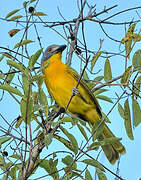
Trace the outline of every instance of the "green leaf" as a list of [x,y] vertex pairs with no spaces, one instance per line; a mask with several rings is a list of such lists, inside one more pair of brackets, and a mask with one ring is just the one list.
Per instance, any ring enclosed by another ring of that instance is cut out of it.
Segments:
[[39,16],[44,16],[48,15],[42,12],[34,12],[36,13],[32,13],[32,15]]
[[139,125],[140,122],[141,124],[141,110],[138,102],[134,99],[132,99],[132,103],[133,115],[133,123],[135,127]]
[[20,105],[21,114],[22,118],[23,119],[25,123],[30,124],[31,120],[31,116],[33,107],[33,101],[32,97],[27,98],[29,97],[26,97],[22,98]]
[[82,161],[84,163],[88,165],[94,166],[95,167],[99,169],[100,169],[100,170],[105,172],[105,171],[101,164],[97,161],[93,159],[86,159]]
[[110,62],[108,58],[107,58],[105,62],[104,73],[104,78],[105,82],[107,82],[111,80],[112,79],[112,75]]
[[129,80],[132,73],[132,66],[129,66],[125,71],[122,76],[121,81],[122,85],[123,83],[124,89],[128,84]]
[[93,180],[93,179],[88,169],[86,169],[85,174],[85,180]]
[[0,146],[5,143],[11,139],[11,137],[5,136],[6,137],[1,137],[0,140]]
[[44,160],[41,159],[41,163],[39,163],[41,168],[44,168],[45,170],[46,171],[50,174],[51,178],[52,176],[54,180],[59,180],[59,175],[56,165],[57,167],[57,161],[55,160],[53,161],[52,159],[46,160],[42,159]]
[[5,80],[6,84],[10,84],[14,77],[14,75],[16,74],[11,72],[15,72],[15,70],[11,69],[8,73],[12,73],[12,74],[8,74]]
[[106,138],[103,140],[97,142],[93,142],[88,148],[88,149],[92,149],[96,147],[103,146],[105,145],[114,143],[121,140],[123,138],[111,137],[110,138]]
[[100,169],[96,168],[96,172],[98,176],[98,179],[101,180],[107,180],[107,177],[106,176]]
[[16,179],[16,174],[18,169],[15,165],[15,167],[12,167],[10,170],[10,175],[12,179]]
[[[30,82],[29,81],[28,74],[29,70],[28,69],[24,70],[24,71],[22,75],[22,85],[24,92],[25,96],[28,97],[31,93]],[[30,92],[29,93],[29,91],[30,91]]]
[[140,72],[141,72],[141,50],[140,49],[136,51],[133,56],[132,63],[135,68]]
[[39,50],[34,54],[30,57],[28,65],[29,69],[32,69],[34,65],[37,61],[42,51],[42,49]]
[[103,80],[104,76],[97,76],[94,80],[94,82],[99,82]]
[[100,94],[108,91],[108,89],[99,89],[95,91],[94,90],[94,94],[97,98],[97,94],[98,96]]
[[103,122],[101,125],[101,121],[97,121],[99,122],[95,122],[92,129],[93,139],[94,142],[97,138],[98,136],[99,138],[99,136],[103,131],[105,125]]
[[7,19],[8,18],[18,12],[20,9],[16,9],[12,11],[7,14],[5,18]]
[[102,51],[100,51],[96,53],[93,57],[91,63],[91,71],[92,71],[96,62],[102,53]]
[[[75,170],[77,169],[77,166],[75,162],[73,162],[73,160],[72,156],[68,155],[66,157],[62,158],[62,162],[68,166],[70,166],[71,164],[71,171],[72,169]],[[72,163],[73,163],[74,164],[72,164]]]
[[120,103],[118,105],[118,110],[120,115],[124,120],[124,110]]
[[56,135],[53,137],[62,143],[69,149],[72,151],[74,151],[74,146],[73,148],[71,142],[62,137]]
[[51,133],[47,133],[49,134],[45,135],[44,142],[46,147],[48,148],[48,147],[51,143],[53,139],[53,135]]
[[24,45],[26,45],[30,43],[31,43],[35,42],[31,40],[24,40],[18,43],[14,46],[14,49]]
[[24,72],[24,66],[21,64],[11,60],[7,60],[7,64],[17,69],[22,72],[23,70]]
[[89,80],[89,79],[88,75],[86,71],[84,71],[83,78],[85,80]]
[[97,95],[97,98],[102,100],[107,101],[111,103],[113,103],[113,101],[109,98],[107,96],[101,95]]
[[130,110],[129,105],[128,98],[127,98],[124,104],[124,121],[126,132],[128,136],[131,140],[135,140],[134,139],[132,131],[131,122]]
[[44,89],[39,89],[39,100],[41,105],[43,105],[43,109],[46,116],[47,118],[48,116],[48,103],[47,98],[43,90]]
[[140,93],[141,85],[141,76],[139,76],[136,81],[135,85],[134,90],[136,94],[135,95],[137,99],[139,94]]
[[9,157],[19,160],[21,159],[21,156],[16,154],[14,154]]
[[61,126],[59,126],[59,127],[63,133],[67,136],[70,141],[72,146],[73,146],[73,151],[76,155],[78,152],[78,144],[74,136],[67,131],[66,129]]
[[87,142],[88,140],[88,138],[86,133],[83,127],[79,124],[77,124],[78,127],[80,131],[86,140]]
[[4,56],[2,53],[2,56],[0,58],[0,62],[3,60]]
[[22,97],[22,94],[18,89],[11,86],[7,84],[3,85],[0,85],[0,89],[7,91],[10,93],[12,93]]

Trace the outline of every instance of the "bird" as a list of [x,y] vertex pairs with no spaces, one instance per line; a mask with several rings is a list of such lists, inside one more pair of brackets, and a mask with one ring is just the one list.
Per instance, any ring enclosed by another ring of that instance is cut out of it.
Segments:
[[[82,120],[89,123],[89,124],[93,125],[98,122],[101,122],[102,118],[102,111],[97,99],[89,88],[86,82],[82,79],[80,81],[80,75],[72,68],[68,65],[63,63],[62,60],[62,53],[65,49],[67,45],[58,45],[54,44],[49,46],[48,46],[44,52],[42,57],[41,60],[41,67],[45,67],[43,69],[44,80],[47,88],[50,95],[55,101],[60,108],[65,108],[67,113],[71,115],[75,116]],[[123,154],[127,153],[125,148],[120,141],[117,141],[110,144],[102,145],[102,149],[108,160],[111,164],[114,164],[119,158],[119,154]],[[103,131],[97,138],[98,141],[102,141],[106,138],[110,138],[115,137],[115,136],[106,124],[104,121],[104,127]],[[73,89],[75,88],[79,80],[79,84],[75,95],[71,100],[68,106],[68,103],[72,94]]]

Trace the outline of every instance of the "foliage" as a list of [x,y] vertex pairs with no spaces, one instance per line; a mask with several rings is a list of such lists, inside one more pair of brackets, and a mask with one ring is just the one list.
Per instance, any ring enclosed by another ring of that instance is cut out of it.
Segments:
[[[1,45],[1,53],[0,62],[6,62],[7,73],[4,73],[5,69],[1,66],[0,79],[0,87],[2,94],[1,101],[4,101],[4,97],[9,96],[14,99],[20,111],[20,115],[10,125],[1,114],[2,121],[6,122],[9,127],[6,130],[1,124],[0,131],[3,135],[0,138],[0,146],[1,150],[0,163],[0,167],[3,174],[3,179],[10,177],[13,179],[26,179],[34,175],[39,168],[44,169],[45,173],[40,176],[51,177],[54,179],[70,179],[77,178],[89,180],[93,179],[93,175],[88,167],[94,167],[99,180],[107,180],[105,173],[107,169],[111,174],[112,172],[96,159],[89,155],[89,152],[98,150],[102,146],[121,140],[120,138],[111,138],[100,141],[94,141],[103,128],[91,127],[85,122],[79,119],[63,114],[55,116],[59,111],[55,104],[47,98],[47,92],[43,87],[44,77],[41,72],[49,63],[44,67],[40,68],[39,60],[42,54],[41,32],[38,27],[43,27],[56,33],[58,37],[63,37],[68,45],[68,52],[66,58],[66,63],[70,65],[72,61],[72,55],[75,54],[83,66],[80,67],[80,74],[84,72],[81,77],[85,80],[95,96],[103,102],[110,103],[112,107],[104,117],[105,121],[110,122],[107,116],[110,114],[114,107],[118,104],[118,112],[124,121],[124,126],[128,137],[134,141],[133,127],[137,127],[141,121],[141,95],[140,91],[141,85],[141,49],[134,52],[134,48],[141,39],[140,33],[134,33],[137,23],[132,22],[126,23],[131,24],[128,28],[125,37],[123,32],[122,38],[118,42],[125,47],[124,51],[118,53],[119,57],[124,59],[122,67],[122,74],[118,74],[118,76],[114,77],[114,68],[112,68],[112,56],[117,54],[114,52],[104,52],[103,47],[103,41],[100,39],[100,46],[98,50],[94,51],[90,49],[86,42],[86,35],[84,30],[85,26],[85,21],[100,23],[101,27],[107,38],[110,36],[103,30],[102,23],[107,16],[105,12],[109,12],[117,6],[112,6],[108,8],[104,7],[100,12],[97,12],[94,5],[88,5],[89,2],[79,0],[80,9],[78,17],[73,17],[71,21],[66,21],[46,22],[43,16],[47,17],[47,13],[36,11],[38,8],[38,0],[31,0],[24,2],[20,9],[10,10],[3,20],[7,23],[11,23],[13,27],[8,33],[13,39],[18,36],[19,41],[15,43],[13,47],[7,48]],[[115,101],[109,96],[113,86],[115,86],[119,89],[121,88],[120,95],[116,96]],[[102,58],[104,66],[97,73],[95,67],[99,64]],[[62,149],[57,150],[52,146],[53,142],[62,144]],[[72,130],[81,134],[84,142],[80,145],[79,139]],[[29,32],[38,38],[36,39],[30,39]],[[103,14],[103,20],[95,19],[101,14]],[[46,151],[46,156],[42,159],[42,150]],[[52,154],[48,153],[48,148],[52,148]],[[79,163],[81,163],[83,168],[80,168]],[[84,11],[87,11],[87,15],[84,15]],[[36,44],[36,50],[32,48]],[[126,24],[123,20],[122,26]],[[66,128],[70,125],[72,129]],[[35,26],[32,30],[29,27]],[[57,27],[62,28],[60,31]],[[5,110],[8,114],[8,109]],[[119,176],[113,173],[116,176],[120,178]]]

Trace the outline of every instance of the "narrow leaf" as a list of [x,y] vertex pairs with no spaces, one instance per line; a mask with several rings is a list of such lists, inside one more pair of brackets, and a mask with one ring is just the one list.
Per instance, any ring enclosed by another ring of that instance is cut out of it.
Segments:
[[96,53],[93,57],[91,63],[91,71],[92,71],[96,62],[102,53],[102,51],[100,51]]
[[132,99],[132,103],[133,113],[133,123],[135,127],[139,125],[140,122],[141,124],[141,110],[138,102],[134,99]]
[[23,17],[22,15],[18,15],[13,17],[9,19],[7,20],[9,21],[13,21],[19,19]]
[[21,46],[26,45],[30,43],[31,43],[35,42],[31,40],[24,40],[18,43],[14,46],[14,49]]
[[73,160],[72,156],[69,155],[65,156],[63,159],[62,157],[62,162],[68,166],[71,166],[71,170],[76,170],[77,168],[77,166],[75,162],[73,162]]
[[123,83],[124,89],[128,84],[129,80],[132,73],[132,66],[129,66],[125,71],[122,76],[121,81],[122,85]]
[[11,139],[11,137],[5,136],[6,137],[1,137],[0,140],[0,146],[5,143]]
[[128,99],[127,98],[124,104],[124,121],[126,132],[128,136],[131,140],[134,140],[133,133],[132,134],[131,120],[130,111]]
[[43,109],[46,116],[47,118],[48,116],[48,103],[47,98],[43,90],[44,89],[39,89],[39,100],[41,105],[43,105]]
[[86,169],[85,174],[85,180],[93,180],[93,179],[88,169]]
[[97,95],[97,98],[102,100],[107,101],[111,103],[113,103],[113,102],[109,97],[102,95]]
[[7,14],[5,18],[7,19],[8,18],[18,12],[20,9],[16,9],[12,11]]
[[34,65],[37,61],[42,51],[42,49],[39,50],[34,54],[30,57],[28,65],[29,68],[32,69]]
[[[11,72],[15,72],[15,70],[11,69],[9,72],[9,73],[6,78],[5,81],[6,84],[10,84],[13,79],[15,74]],[[11,73],[13,74],[10,74]]]
[[77,154],[78,150],[78,144],[74,136],[67,131],[66,129],[61,126],[59,126],[59,127],[66,136],[67,136],[71,143],[74,149],[74,153]]
[[100,94],[108,91],[108,89],[99,89],[95,91],[94,92],[95,97],[96,96]]
[[79,124],[77,124],[78,127],[80,131],[86,140],[87,142],[88,140],[88,138],[86,133],[83,127]]
[[84,163],[88,165],[94,166],[95,167],[99,169],[100,169],[100,170],[105,172],[105,171],[101,164],[97,161],[93,159],[86,159],[82,161]]
[[11,60],[7,60],[7,64],[17,69],[22,72],[23,70],[24,72],[24,66],[21,64]]
[[62,143],[69,149],[72,151],[74,151],[74,147],[72,147],[71,142],[62,137],[56,135],[53,137]]
[[105,62],[104,73],[104,78],[105,82],[107,82],[111,80],[112,79],[112,75],[110,62],[108,58],[107,58]]
[[138,98],[139,92],[140,94],[141,82],[141,76],[139,76],[136,81],[134,89],[136,98]]
[[124,110],[120,103],[118,105],[118,110],[120,115],[124,120]]
[[140,49],[136,51],[133,56],[132,63],[135,68],[140,72],[141,72],[141,50]]
[[3,85],[0,85],[0,89],[2,89],[8,91],[10,93],[12,93],[22,97],[22,94],[18,89],[11,86],[7,84]]
[[96,172],[98,176],[98,179],[101,180],[107,180],[107,177],[106,176],[100,169],[96,168]]
[[32,13],[32,15],[39,16],[44,16],[48,15],[42,12],[34,12],[36,13]]

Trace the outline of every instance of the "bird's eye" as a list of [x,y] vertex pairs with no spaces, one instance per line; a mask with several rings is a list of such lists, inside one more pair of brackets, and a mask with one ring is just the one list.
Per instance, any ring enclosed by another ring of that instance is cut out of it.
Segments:
[[48,52],[51,52],[52,50],[52,48],[50,48],[49,47]]

